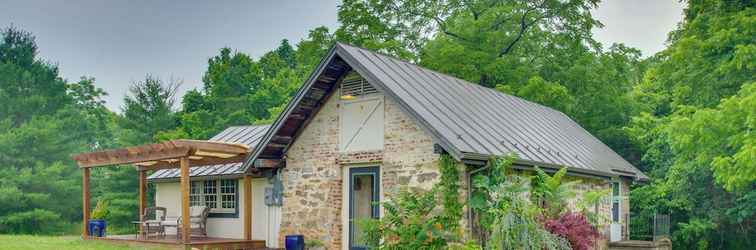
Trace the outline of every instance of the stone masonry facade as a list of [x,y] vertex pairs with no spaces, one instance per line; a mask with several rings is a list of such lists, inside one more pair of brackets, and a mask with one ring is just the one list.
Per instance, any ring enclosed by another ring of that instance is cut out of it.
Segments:
[[387,199],[401,187],[416,187],[428,189],[439,180],[438,160],[440,155],[434,152],[434,140],[408,116],[393,99],[384,98],[384,150],[339,153],[339,105],[340,101],[337,95],[333,95],[326,102],[310,123],[304,129],[288,151],[286,157],[287,167],[281,172],[284,186],[281,228],[279,240],[282,244],[284,235],[293,234],[303,234],[306,239],[315,239],[324,243],[327,249],[341,249],[343,232],[342,209],[344,168],[352,166],[380,166],[382,200]]
[[[572,176],[568,176],[567,181],[580,181],[575,187],[576,197],[568,201],[568,207],[573,210],[576,210],[578,204],[586,193],[590,191],[601,190],[606,190],[610,194],[602,200],[598,206],[590,209],[591,212],[597,213],[601,216],[600,220],[603,227],[598,230],[607,241],[610,233],[609,225],[612,219],[611,182],[607,180],[592,178],[585,178]],[[622,225],[622,239],[628,239],[629,235],[629,229],[628,224],[630,204],[629,203],[629,186],[632,182],[625,179],[622,179],[620,187],[620,196],[622,197],[620,203],[620,221]]]
[[[580,177],[572,175],[566,175],[564,182],[575,181],[579,182],[574,187],[575,197],[567,201],[567,207],[572,211],[578,211],[578,205],[587,192],[600,190],[604,190],[609,194],[600,201],[598,205],[589,209],[589,211],[599,214],[601,227],[599,230],[601,234],[603,243],[599,244],[600,249],[605,249],[608,241],[609,233],[612,216],[611,185],[611,180],[599,178]],[[620,194],[622,198],[620,204],[620,215],[622,227],[622,239],[628,239],[629,235],[629,231],[628,222],[630,205],[629,204],[629,186],[632,182],[623,178],[621,185]],[[535,172],[526,170],[519,173],[525,176],[532,176]]]

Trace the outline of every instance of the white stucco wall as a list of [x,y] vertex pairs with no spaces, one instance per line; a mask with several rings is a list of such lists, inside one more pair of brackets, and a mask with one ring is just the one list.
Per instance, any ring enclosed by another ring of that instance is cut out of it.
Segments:
[[[252,188],[252,228],[252,238],[256,240],[265,240],[268,247],[278,247],[277,240],[280,221],[280,207],[269,207],[264,204],[264,188],[270,186],[265,178],[253,179]],[[244,237],[243,234],[244,203],[242,198],[245,192],[243,185],[243,181],[239,178],[237,185],[239,189],[239,213],[237,218],[208,218],[207,225],[208,236],[212,237],[231,238],[239,239]],[[161,182],[155,184],[156,191],[155,198],[155,205],[167,208],[167,216],[175,218],[181,215],[180,206],[181,197],[179,182]],[[173,228],[168,228],[166,234],[177,234]]]

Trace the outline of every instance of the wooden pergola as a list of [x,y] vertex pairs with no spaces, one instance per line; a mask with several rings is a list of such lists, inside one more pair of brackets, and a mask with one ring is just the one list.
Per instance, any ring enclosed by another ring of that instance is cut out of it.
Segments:
[[[87,153],[83,153],[72,156],[82,170],[83,221],[82,236],[85,240],[89,236],[88,228],[90,201],[90,169],[94,167],[114,166],[128,164],[132,164],[136,166],[139,173],[139,211],[140,217],[147,205],[146,196],[146,172],[159,169],[180,168],[181,212],[182,218],[188,218],[189,210],[190,178],[189,174],[190,166],[197,166],[243,162],[250,150],[248,146],[242,144],[193,140],[173,140],[165,142]],[[251,200],[252,176],[247,173],[244,177],[244,193],[243,197],[244,211],[244,234],[245,240],[251,240]],[[180,233],[183,244],[191,243],[189,219],[183,219]]]

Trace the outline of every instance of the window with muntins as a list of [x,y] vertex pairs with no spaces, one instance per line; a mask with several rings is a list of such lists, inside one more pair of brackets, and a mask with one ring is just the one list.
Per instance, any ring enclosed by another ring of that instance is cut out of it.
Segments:
[[233,214],[237,213],[238,199],[237,200],[238,192],[237,187],[238,181],[234,179],[213,179],[207,180],[192,181],[190,187],[190,206],[199,206],[204,205],[210,208],[210,214]]

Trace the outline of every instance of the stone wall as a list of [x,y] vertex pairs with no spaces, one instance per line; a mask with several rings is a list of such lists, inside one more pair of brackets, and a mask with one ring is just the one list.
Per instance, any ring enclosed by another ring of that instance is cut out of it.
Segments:
[[384,97],[384,150],[343,153],[339,152],[339,97],[333,94],[288,150],[286,157],[287,167],[281,172],[284,186],[280,242],[287,234],[303,234],[308,239],[316,239],[322,241],[330,249],[341,249],[343,233],[342,209],[344,169],[350,166],[375,165],[380,167],[381,175],[381,191],[383,200],[387,199],[402,186],[429,188],[439,180],[439,172],[437,166],[439,155],[434,152],[433,139],[406,114],[394,100]]
[[572,199],[568,200],[568,207],[574,211],[576,211],[578,205],[582,200],[584,196],[587,192],[601,190],[607,190],[609,194],[598,206],[588,209],[592,212],[599,214],[605,222],[609,222],[611,219],[611,204],[610,199],[611,185],[609,181],[596,178],[587,178],[571,176],[567,176],[567,181],[580,181],[575,187],[576,196]]
[[[602,226],[599,230],[604,238],[608,240],[610,232],[609,231],[609,224],[613,222],[611,220],[612,216],[611,211],[612,206],[611,199],[611,181],[594,178],[588,178],[569,176],[568,181],[577,180],[581,182],[575,187],[576,197],[568,201],[568,204],[571,209],[575,209],[577,204],[581,201],[586,192],[597,190],[608,190],[609,194],[598,206],[591,209],[590,211],[597,213],[601,216],[600,221],[602,222]],[[624,179],[621,182],[620,195],[622,199],[620,203],[620,219],[622,226],[622,239],[626,241],[629,237],[629,222],[628,224],[630,206],[629,201],[629,187],[631,181]]]
[[[565,177],[564,181],[578,181],[578,184],[574,187],[576,195],[575,197],[567,201],[568,208],[573,211],[577,211],[578,206],[587,192],[599,190],[606,190],[608,194],[598,205],[589,209],[589,211],[596,213],[600,216],[599,220],[601,224],[599,230],[602,238],[601,249],[606,249],[609,237],[609,225],[611,222],[611,210],[612,206],[611,199],[611,182],[607,179],[583,177],[569,175]],[[622,180],[620,192],[623,198],[620,209],[621,224],[623,225],[623,239],[628,239],[628,234],[627,230],[629,225],[626,219],[629,218],[629,186],[631,182],[627,180]],[[525,176],[531,176],[535,172],[526,170],[520,173]]]

